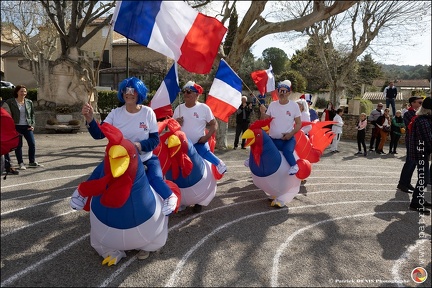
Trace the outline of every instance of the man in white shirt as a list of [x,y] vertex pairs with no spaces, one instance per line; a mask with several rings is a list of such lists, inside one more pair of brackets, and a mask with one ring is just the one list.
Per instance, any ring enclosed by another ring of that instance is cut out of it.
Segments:
[[[219,173],[224,174],[227,169],[225,163],[212,153],[209,146],[208,141],[213,134],[217,131],[218,125],[216,120],[209,106],[204,103],[198,102],[198,96],[203,93],[203,88],[199,85],[192,81],[188,81],[183,87],[184,103],[177,106],[172,117],[177,120],[181,126],[181,129],[191,141],[199,154],[205,159],[216,166]],[[206,128],[208,125],[208,130],[206,134]]]
[[282,153],[290,166],[289,174],[293,175],[297,173],[299,169],[293,154],[296,143],[294,136],[301,128],[301,113],[298,104],[294,101],[289,101],[289,96],[291,92],[291,83],[289,80],[285,80],[278,84],[279,100],[270,103],[268,109],[262,104],[260,105],[261,119],[265,119],[270,117],[274,118],[271,123],[269,131],[269,135],[272,139],[276,146]]

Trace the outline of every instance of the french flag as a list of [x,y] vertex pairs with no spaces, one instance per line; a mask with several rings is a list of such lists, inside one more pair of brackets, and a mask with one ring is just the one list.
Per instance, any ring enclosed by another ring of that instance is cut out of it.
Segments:
[[220,63],[206,101],[206,103],[211,109],[215,117],[220,119],[225,122],[228,122],[229,116],[237,110],[241,103],[242,92],[242,80],[222,58]]
[[112,20],[114,30],[126,37],[133,40],[138,43],[173,59],[186,70],[193,73],[202,74],[206,74],[210,71],[219,49],[220,44],[227,30],[220,21],[213,17],[210,17],[200,13],[182,1],[117,1]]
[[275,78],[272,70],[272,66],[270,65],[269,69],[265,70],[261,70],[255,71],[251,73],[251,76],[259,91],[261,95],[265,95],[268,92],[272,92],[272,99],[277,101],[278,97],[277,93],[275,90]]
[[178,77],[177,66],[175,62],[174,63],[165,77],[164,80],[156,92],[150,103],[150,107],[154,110],[157,119],[160,119],[168,117],[172,117],[173,113],[172,106],[171,104],[173,103],[181,89],[180,89],[178,81]]

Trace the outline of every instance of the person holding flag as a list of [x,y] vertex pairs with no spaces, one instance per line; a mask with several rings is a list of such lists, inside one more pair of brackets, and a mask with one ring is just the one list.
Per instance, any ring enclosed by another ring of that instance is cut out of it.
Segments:
[[[175,203],[177,203],[177,197],[172,191],[163,179],[162,171],[158,157],[152,152],[159,143],[158,127],[154,111],[149,107],[141,104],[147,97],[147,88],[141,80],[135,77],[130,77],[120,82],[117,96],[119,101],[125,105],[112,110],[106,117],[103,122],[111,124],[120,130],[126,139],[130,140],[137,147],[141,161],[146,168],[146,173],[150,184],[159,195],[165,200],[164,207],[169,208],[173,211]],[[86,125],[91,136],[96,140],[106,138],[100,127],[94,118],[94,108],[87,102],[82,109],[82,114],[86,121]],[[79,205],[81,209],[84,205],[86,200],[80,198],[75,195],[76,201]]]
[[293,153],[295,148],[296,142],[294,136],[301,128],[301,113],[298,104],[294,101],[289,101],[289,96],[291,92],[291,81],[285,80],[278,84],[279,100],[271,102],[268,107],[268,109],[262,104],[260,105],[261,119],[266,119],[270,117],[274,118],[270,126],[269,135],[273,141],[278,150],[281,151],[290,166],[289,171],[289,175],[295,175],[299,170],[296,160]]
[[[213,134],[217,131],[218,125],[210,107],[204,103],[198,102],[198,96],[203,93],[203,88],[193,81],[189,81],[183,86],[184,103],[177,106],[174,111],[173,118],[176,119],[181,126],[181,129],[192,142],[199,155],[211,163],[215,165],[219,174],[224,174],[227,170],[226,164],[210,151],[210,147],[208,141]],[[206,134],[206,129],[207,125],[209,127]]]

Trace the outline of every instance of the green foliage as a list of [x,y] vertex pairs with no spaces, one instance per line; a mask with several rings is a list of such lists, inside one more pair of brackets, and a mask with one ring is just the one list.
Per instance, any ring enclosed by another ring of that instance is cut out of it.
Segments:
[[117,96],[117,91],[113,90],[115,91],[98,91],[98,99],[97,106],[98,104],[99,113],[106,115],[113,109],[121,106],[121,104],[118,99]]
[[68,125],[75,126],[80,125],[81,122],[80,121],[76,119],[73,119],[69,121],[68,124]]
[[417,96],[426,97],[427,95],[425,91],[423,90],[415,90],[411,91],[411,96]]
[[275,47],[271,47],[266,49],[262,52],[263,61],[267,64],[267,66],[266,64],[267,70],[271,63],[273,71],[273,72],[276,76],[284,72],[285,63],[289,60],[287,54],[281,49]]
[[413,79],[431,79],[431,65],[418,65],[414,66],[406,65],[391,65],[381,64],[382,69],[385,79],[402,79],[406,80]]
[[[6,100],[10,98],[13,98],[13,93],[14,89],[7,88],[4,88],[0,89],[0,97],[4,100]],[[31,100],[33,101],[37,101],[37,89],[27,89],[27,94],[26,98]]]
[[279,81],[277,78],[276,84],[284,80],[290,80],[292,85],[292,91],[295,92],[300,92],[305,91],[307,85],[307,81],[298,71],[292,70],[290,71],[281,73],[279,77]]
[[59,123],[57,119],[55,118],[51,118],[47,120],[47,124],[50,125],[58,125]]
[[[254,55],[249,49],[243,57],[241,65],[239,70],[238,73],[239,76],[250,89],[254,90],[257,88],[256,87],[250,75],[251,73],[252,72],[256,70],[256,62],[254,59]],[[244,89],[248,89],[245,86]],[[264,69],[268,69],[268,66],[267,68]]]
[[318,97],[314,104],[315,107],[321,109],[326,108],[328,101],[324,98]]
[[223,45],[224,53],[228,56],[230,51],[237,32],[238,24],[238,14],[235,7],[232,11],[230,16],[228,29],[225,40]]
[[[101,118],[104,119],[109,112],[113,109],[114,109],[123,105],[124,104],[120,102],[117,97],[117,91],[113,90],[114,91],[98,91],[98,99],[97,106],[98,104],[99,113],[101,114]],[[148,106],[155,93],[155,91],[150,91],[152,92],[147,93],[147,99],[141,103],[144,105]]]
[[373,104],[370,100],[366,99],[360,99],[360,113],[366,113],[366,115],[369,115],[373,109],[374,109]]

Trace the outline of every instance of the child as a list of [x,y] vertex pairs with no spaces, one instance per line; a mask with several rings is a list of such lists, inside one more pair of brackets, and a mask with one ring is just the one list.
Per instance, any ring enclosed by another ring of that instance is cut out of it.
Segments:
[[358,151],[356,154],[356,155],[360,155],[362,154],[361,150],[361,146],[363,146],[364,153],[364,156],[367,156],[367,153],[365,141],[365,135],[367,123],[366,115],[365,113],[361,113],[359,117],[359,120],[357,126],[356,125],[357,131],[357,137]]
[[338,108],[335,116],[332,120],[338,123],[334,124],[333,123],[332,130],[336,135],[334,137],[331,145],[330,150],[332,153],[338,153],[339,151],[337,150],[339,141],[340,141],[341,136],[342,132],[342,128],[344,124],[344,123],[341,116],[343,115],[343,109],[339,108]]

